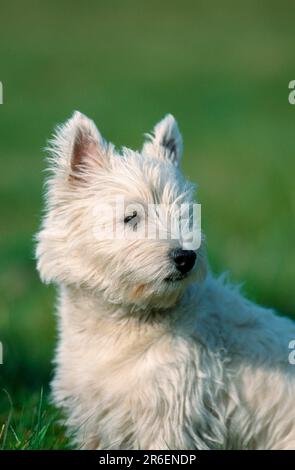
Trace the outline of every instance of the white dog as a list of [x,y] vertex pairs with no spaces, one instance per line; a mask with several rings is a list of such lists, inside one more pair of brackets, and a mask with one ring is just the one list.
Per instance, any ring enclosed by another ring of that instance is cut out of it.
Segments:
[[[51,176],[47,183],[46,212],[37,245],[38,270],[44,283],[54,282],[59,288],[58,312],[59,324],[59,342],[56,354],[56,373],[52,384],[55,403],[65,411],[68,428],[80,448],[92,449],[295,449],[295,367],[289,363],[289,344],[295,337],[295,324],[244,299],[236,289],[225,283],[223,278],[214,279],[208,270],[203,243],[196,251],[185,247],[182,237],[143,237],[139,227],[145,223],[145,217],[134,208],[156,203],[161,208],[148,223],[153,225],[165,213],[173,221],[179,214],[176,209],[177,201],[192,203],[192,189],[180,173],[179,166],[182,150],[182,140],[175,119],[169,114],[157,125],[139,153],[123,148],[121,155],[103,140],[94,123],[77,111],[66,124],[58,129],[51,145]],[[115,225],[131,236],[109,238],[96,236],[99,231]],[[112,210],[118,197],[123,197],[128,207],[123,217]],[[110,209],[96,209],[103,204]]]

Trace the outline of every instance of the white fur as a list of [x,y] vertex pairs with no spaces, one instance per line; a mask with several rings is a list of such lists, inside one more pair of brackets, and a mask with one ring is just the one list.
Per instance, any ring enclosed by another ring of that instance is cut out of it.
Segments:
[[[120,156],[112,146],[103,140],[92,121],[76,112],[72,119],[58,129],[51,145],[52,175],[47,183],[46,212],[41,230],[38,235],[37,256],[40,275],[45,282],[55,282],[59,287],[58,317],[59,321],[59,340],[55,358],[56,370],[52,386],[55,403],[65,411],[69,431],[80,448],[95,449],[295,449],[294,368],[288,363],[289,341],[295,338],[294,323],[248,301],[222,278],[215,279],[208,270],[203,244],[198,251],[195,272],[184,281],[168,283],[164,280],[171,271],[171,262],[167,254],[176,243],[169,240],[94,240],[93,223],[106,224],[113,222],[104,214],[93,222],[97,200],[112,203],[119,193],[131,202],[147,203],[156,200],[170,207],[177,200],[192,200],[192,187],[183,178],[178,167],[182,149],[181,137],[175,119],[170,115],[157,125],[140,153],[125,149]],[[78,133],[85,150],[77,166],[73,153]]]

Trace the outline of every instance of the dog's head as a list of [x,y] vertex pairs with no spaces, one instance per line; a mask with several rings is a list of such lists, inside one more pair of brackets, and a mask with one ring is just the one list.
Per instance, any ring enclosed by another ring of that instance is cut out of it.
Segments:
[[140,307],[151,306],[164,308],[173,305],[179,298],[187,285],[193,280],[202,281],[206,268],[199,232],[196,238],[196,212],[193,204],[193,187],[182,176],[179,167],[182,150],[182,139],[175,119],[170,114],[155,126],[152,135],[148,135],[141,151],[137,152],[124,148],[119,154],[111,144],[106,143],[92,121],[77,111],[70,120],[57,129],[50,146],[51,176],[47,182],[46,213],[41,230],[37,237],[37,250],[38,268],[44,281],[90,289],[110,302]]

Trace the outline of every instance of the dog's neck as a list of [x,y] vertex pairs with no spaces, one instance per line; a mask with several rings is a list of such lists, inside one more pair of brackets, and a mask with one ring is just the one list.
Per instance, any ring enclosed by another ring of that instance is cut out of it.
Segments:
[[160,308],[148,306],[145,308],[139,308],[133,305],[116,304],[106,301],[104,297],[99,293],[82,288],[70,286],[62,286],[60,292],[60,303],[61,311],[66,311],[67,318],[73,321],[77,320],[77,324],[92,327],[99,324],[101,321],[122,324],[136,324],[139,326],[157,325],[162,324],[163,327],[168,327],[179,320],[179,304],[189,305],[191,301],[195,304],[201,296],[204,288],[203,283],[197,283],[186,288],[176,304],[167,308]]

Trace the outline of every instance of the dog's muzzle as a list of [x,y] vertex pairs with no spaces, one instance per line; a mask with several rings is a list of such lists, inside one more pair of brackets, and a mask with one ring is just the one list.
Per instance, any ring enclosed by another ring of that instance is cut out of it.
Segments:
[[177,271],[173,273],[165,279],[168,281],[175,281],[183,279],[192,269],[194,267],[196,259],[196,253],[191,250],[185,250],[178,248],[170,251],[169,256],[171,260],[172,260]]

